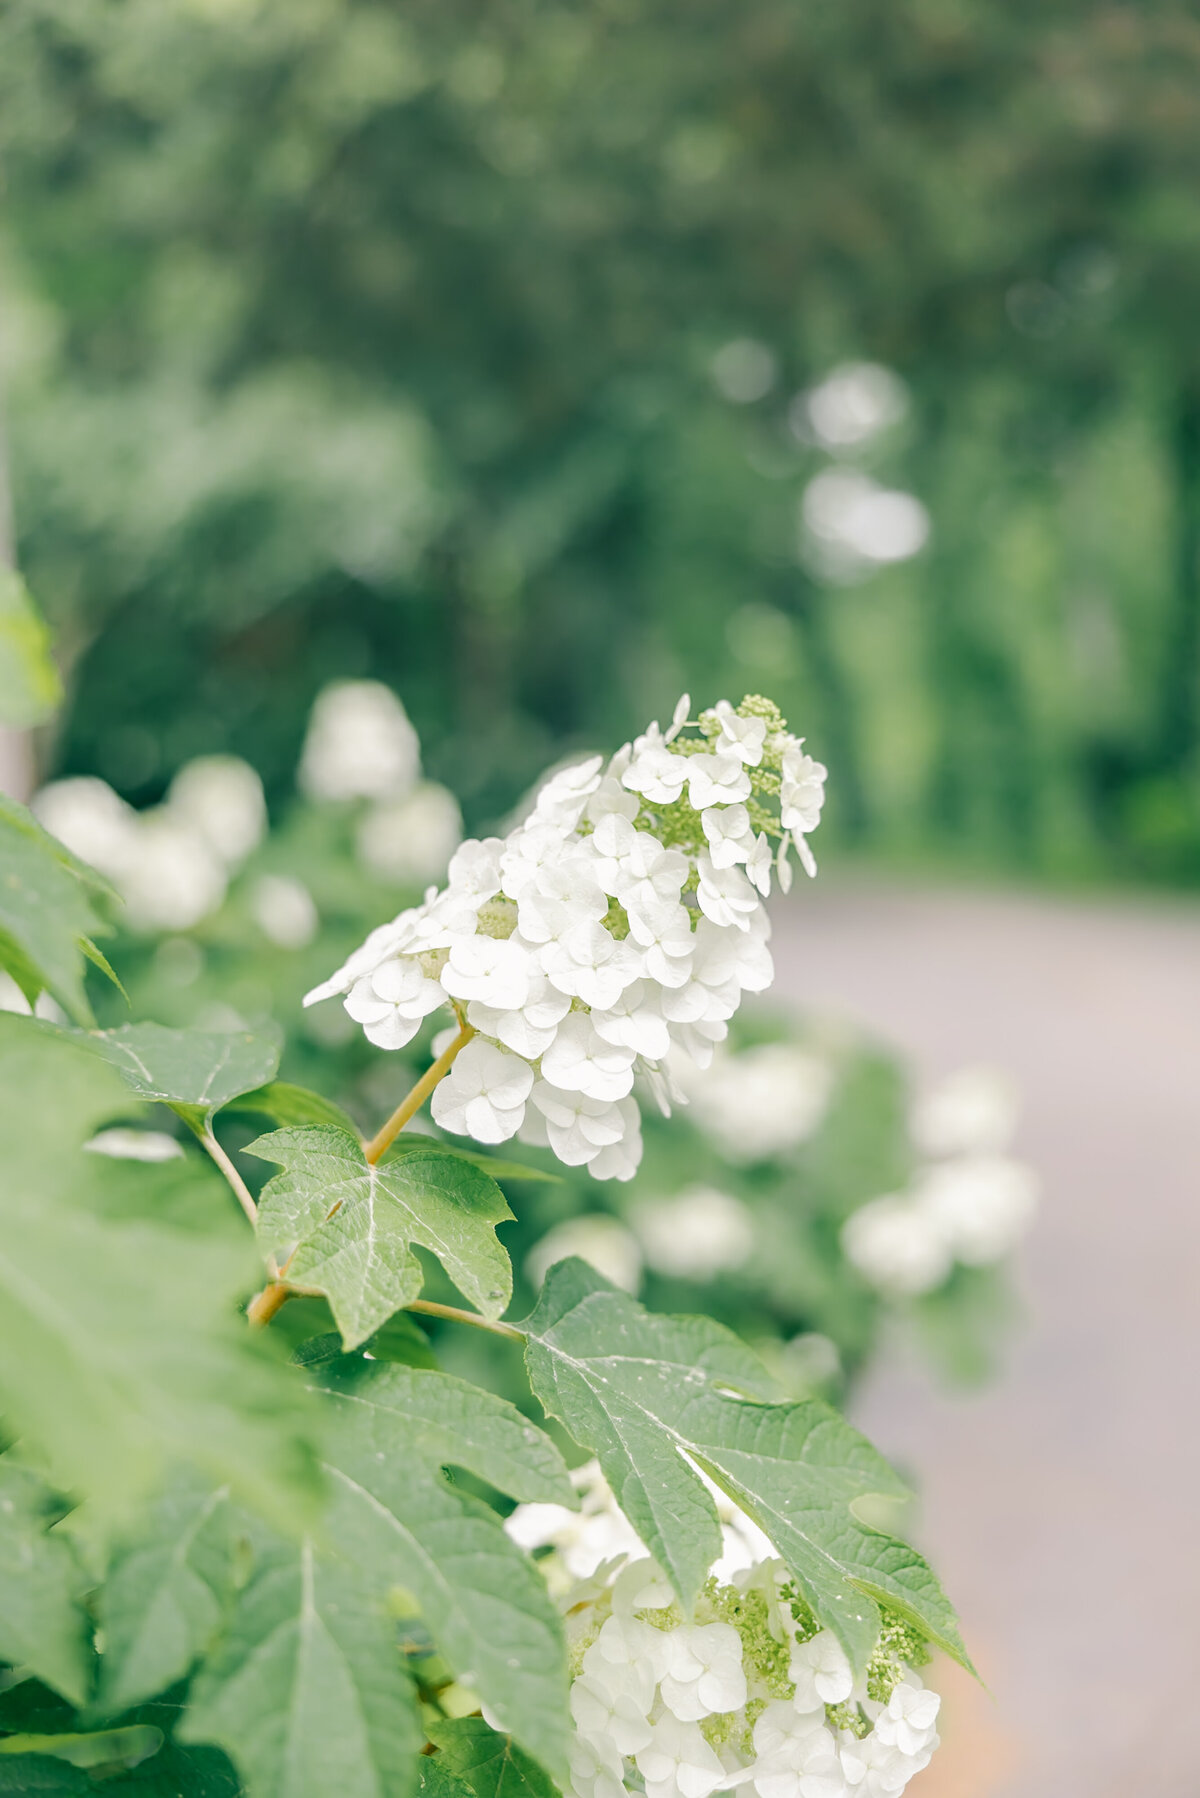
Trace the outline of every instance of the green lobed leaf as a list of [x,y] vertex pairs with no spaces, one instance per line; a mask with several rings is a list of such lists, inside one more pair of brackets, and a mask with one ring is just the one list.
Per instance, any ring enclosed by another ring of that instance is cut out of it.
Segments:
[[335,1416],[325,1462],[333,1501],[328,1526],[343,1553],[416,1601],[426,1626],[460,1680],[475,1688],[492,1711],[546,1767],[565,1776],[568,1729],[566,1656],[560,1620],[536,1565],[509,1539],[495,1510],[445,1479],[441,1463],[460,1465],[515,1497],[575,1503],[565,1469],[553,1445],[508,1403],[440,1373],[394,1366],[344,1384],[335,1378],[326,1387]]
[[30,1001],[45,987],[78,1023],[91,1024],[92,1018],[83,983],[85,955],[91,948],[90,938],[107,928],[93,904],[98,892],[111,893],[99,875],[75,859],[59,842],[42,829],[27,809],[0,793],[0,966],[11,974]]
[[431,1734],[440,1754],[430,1760],[438,1770],[430,1779],[429,1798],[451,1798],[446,1774],[464,1783],[477,1798],[558,1798],[557,1789],[544,1770],[507,1735],[498,1732],[481,1718],[470,1717],[441,1723]]
[[[121,1078],[76,1039],[31,1020],[0,1013],[0,1135],[5,1145],[5,1177],[0,1186],[0,1412],[13,1430],[37,1444],[58,1484],[94,1499],[100,1512],[119,1510],[153,1485],[169,1462],[191,1463],[288,1527],[304,1525],[317,1499],[317,1476],[306,1438],[312,1414],[306,1398],[267,1341],[247,1329],[235,1306],[260,1274],[252,1248],[217,1230],[211,1238],[174,1226],[156,1210],[161,1190],[178,1197],[182,1163],[142,1164],[115,1166],[81,1148],[97,1127],[130,1105]],[[124,1216],[106,1215],[116,1178],[125,1196]],[[208,1184],[208,1171],[198,1166],[193,1177]]]
[[691,1605],[720,1549],[715,1505],[689,1460],[728,1493],[763,1529],[791,1570],[818,1618],[838,1636],[855,1667],[863,1669],[879,1633],[878,1600],[898,1609],[964,1666],[970,1666],[952,1609],[931,1569],[915,1549],[862,1523],[854,1507],[867,1498],[903,1499],[908,1491],[882,1457],[834,1411],[816,1400],[774,1404],[766,1372],[728,1330],[709,1319],[654,1316],[574,1258],[551,1268],[538,1304],[528,1321],[527,1363],[534,1392],[577,1441],[595,1452],[625,1514],[670,1578],[685,1605]]
[[216,1032],[169,1028],[153,1023],[142,1023],[102,1032],[88,1032],[83,1040],[117,1070],[131,1090],[141,1097],[195,1111],[204,1122],[233,1098],[268,1081],[278,1065],[281,1044],[272,1036],[247,1032]]
[[251,1798],[405,1798],[416,1784],[416,1757],[423,1740],[413,1690],[403,1670],[393,1625],[356,1570],[341,1560],[322,1558],[308,1540],[298,1545],[276,1542],[261,1546],[253,1576],[241,1594],[223,1646],[193,1682],[190,1706],[177,1735],[185,1742],[213,1742],[227,1750],[245,1779]]
[[90,1625],[79,1601],[84,1582],[70,1539],[49,1530],[65,1509],[41,1478],[8,1453],[0,1456],[0,1659],[27,1668],[77,1706],[84,1704],[90,1679]]
[[457,1377],[438,1371],[402,1365],[372,1367],[362,1362],[356,1368],[328,1372],[319,1389],[332,1398],[346,1420],[369,1416],[376,1424],[378,1444],[404,1442],[405,1450],[436,1466],[451,1463],[463,1467],[516,1500],[555,1503],[574,1509],[579,1504],[561,1453],[549,1436],[526,1418],[510,1402]]
[[[71,1767],[65,1760],[21,1753],[10,1760],[0,1759],[0,1794],[30,1793],[131,1795],[137,1798],[243,1798],[244,1788],[230,1760],[218,1747],[183,1745],[171,1735],[182,1714],[185,1688],[176,1686],[154,1701],[137,1707],[117,1720],[121,1727],[148,1726],[165,1738],[157,1751],[128,1771],[98,1770],[89,1773]],[[32,1679],[0,1697],[0,1729],[28,1734],[70,1735],[76,1728],[75,1713]]]
[[0,724],[24,730],[48,720],[62,700],[62,683],[50,652],[50,633],[30,596],[20,575],[12,568],[0,567]]
[[323,1126],[287,1128],[259,1138],[247,1151],[286,1170],[271,1179],[259,1200],[258,1235],[264,1254],[275,1258],[289,1280],[327,1295],[347,1348],[355,1347],[421,1291],[424,1275],[412,1244],[431,1250],[464,1296],[487,1318],[499,1317],[511,1297],[511,1265],[495,1234],[495,1226],[513,1216],[497,1184],[472,1164],[448,1153],[413,1153],[377,1167],[369,1165],[358,1137]]
[[114,1552],[102,1594],[101,1617],[106,1637],[97,1707],[106,1714],[120,1712],[156,1694],[183,1677],[214,1638],[234,1599],[235,1542],[228,1488],[212,1486],[191,1469],[175,1469],[158,1501],[139,1518],[137,1532]]

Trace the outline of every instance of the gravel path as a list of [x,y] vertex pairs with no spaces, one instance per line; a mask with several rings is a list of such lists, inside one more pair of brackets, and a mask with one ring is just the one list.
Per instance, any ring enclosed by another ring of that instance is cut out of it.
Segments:
[[1196,1426],[1200,1251],[1200,904],[1094,901],[849,884],[823,879],[778,914],[779,991],[808,1008],[855,1019],[911,1050],[922,1070],[935,1075],[981,1060],[1006,1068],[1021,1082],[1026,1106],[1018,1149],[1040,1168],[1045,1187],[1041,1220],[1023,1255],[1019,1278],[1028,1316],[996,1385],[965,1398],[940,1393],[901,1351],[871,1379],[855,1415],[886,1453],[921,1472],[924,1535],[958,1607],[993,1700],[953,1680],[942,1756],[912,1789],[928,1798],[1192,1798],[1200,1787],[1190,1717],[1200,1676],[1200,1431]]

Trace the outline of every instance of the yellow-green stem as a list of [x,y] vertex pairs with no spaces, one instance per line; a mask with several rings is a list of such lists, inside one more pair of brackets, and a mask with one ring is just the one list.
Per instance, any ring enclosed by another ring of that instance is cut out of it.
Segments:
[[498,1321],[490,1320],[472,1312],[437,1302],[418,1299],[410,1302],[406,1309],[412,1311],[471,1325],[478,1328],[513,1339],[523,1341],[524,1333],[514,1326]]
[[420,1108],[449,1069],[460,1052],[476,1033],[472,1026],[464,1022],[455,1038],[430,1066],[375,1136],[363,1145],[367,1163],[374,1165],[379,1161],[399,1133]]

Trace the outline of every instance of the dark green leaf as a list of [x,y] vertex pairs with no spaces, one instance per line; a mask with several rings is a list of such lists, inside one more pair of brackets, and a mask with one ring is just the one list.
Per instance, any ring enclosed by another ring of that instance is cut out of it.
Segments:
[[[445,1770],[467,1784],[477,1798],[558,1798],[557,1789],[543,1768],[517,1745],[510,1736],[496,1732],[481,1718],[470,1717],[447,1722],[435,1728],[432,1738],[439,1750],[439,1760],[445,1760]],[[435,1785],[433,1798],[442,1798]]]
[[13,569],[0,567],[0,724],[24,730],[48,720],[62,699],[61,679],[50,653],[50,634],[31,599],[19,574]]
[[0,794],[0,966],[11,973],[30,1000],[45,987],[80,1024],[91,1024],[91,1014],[83,983],[85,944],[106,926],[94,906],[95,893],[108,890],[98,875],[83,865],[41,827],[25,808]]
[[855,1506],[868,1497],[902,1500],[908,1491],[878,1453],[832,1409],[817,1401],[772,1404],[769,1379],[748,1350],[725,1328],[707,1319],[656,1317],[574,1259],[551,1268],[538,1306],[528,1321],[527,1362],[534,1391],[578,1442],[596,1452],[623,1510],[669,1576],[685,1605],[691,1604],[720,1548],[715,1506],[689,1461],[702,1469],[757,1521],[790,1568],[821,1622],[835,1632],[856,1667],[863,1668],[879,1633],[878,1599],[908,1616],[933,1640],[969,1668],[955,1615],[929,1566],[915,1550],[861,1522]]
[[384,1164],[407,1154],[420,1153],[442,1153],[466,1161],[488,1173],[497,1181],[504,1180],[562,1184],[562,1176],[555,1172],[461,1148],[427,1136],[399,1137],[392,1145],[384,1159]]
[[74,1732],[46,1735],[20,1734],[0,1739],[0,1754],[26,1754],[49,1755],[67,1762],[75,1768],[118,1771],[132,1768],[160,1750],[164,1739],[161,1730],[149,1725],[132,1725],[91,1732]]
[[456,1156],[418,1152],[376,1168],[367,1163],[360,1140],[343,1131],[318,1126],[280,1130],[257,1140],[248,1151],[285,1168],[269,1182],[259,1201],[258,1232],[264,1254],[274,1257],[292,1282],[327,1294],[347,1348],[357,1346],[422,1290],[423,1273],[412,1244],[431,1250],[467,1299],[487,1318],[499,1317],[511,1295],[511,1266],[495,1234],[495,1226],[513,1216],[494,1181]]
[[60,1533],[47,1533],[64,1508],[37,1475],[7,1454],[0,1456],[0,1659],[25,1667],[78,1706],[85,1701],[90,1675],[90,1627],[79,1601],[84,1582],[70,1540]]
[[234,1539],[227,1489],[212,1487],[191,1470],[176,1470],[159,1501],[140,1519],[137,1533],[113,1555],[103,1593],[101,1613],[105,1634],[98,1705],[105,1713],[117,1713],[150,1697],[184,1676],[214,1637],[232,1601],[234,1589]]
[[269,1118],[278,1126],[325,1125],[353,1136],[357,1134],[353,1120],[338,1106],[320,1094],[287,1082],[272,1081],[238,1096],[231,1104],[231,1109],[260,1114]]
[[[399,1363],[421,1368],[436,1369],[437,1361],[428,1339],[407,1313],[399,1312],[364,1342],[363,1351],[378,1361]],[[293,1363],[300,1366],[316,1366],[347,1359],[340,1332],[334,1331],[310,1338],[298,1346],[292,1356]]]
[[[5,1177],[0,1186],[0,1410],[12,1429],[38,1444],[62,1487],[92,1496],[102,1511],[123,1505],[156,1482],[167,1462],[192,1463],[290,1527],[311,1515],[316,1479],[305,1438],[311,1415],[286,1368],[237,1315],[236,1303],[260,1276],[253,1250],[218,1231],[210,1239],[172,1226],[155,1213],[162,1168],[129,1162],[121,1170],[127,1215],[103,1215],[115,1171],[81,1148],[97,1127],[130,1104],[121,1078],[76,1039],[28,1020],[0,1013],[0,1129],[5,1147]],[[181,1176],[178,1162],[167,1164],[167,1188],[175,1191]]]
[[536,1566],[510,1541],[493,1509],[444,1479],[439,1463],[455,1462],[515,1496],[573,1500],[564,1470],[553,1446],[507,1403],[440,1374],[392,1366],[329,1395],[337,1416],[326,1461],[333,1501],[329,1528],[345,1554],[415,1601],[427,1626],[451,1666],[540,1760],[565,1773],[567,1729],[565,1652],[560,1622]]
[[187,1742],[214,1742],[225,1748],[242,1772],[253,1798],[403,1798],[416,1783],[416,1756],[422,1740],[413,1693],[401,1664],[394,1626],[367,1590],[357,1571],[340,1561],[322,1560],[310,1542],[297,1548],[280,1542],[262,1550],[219,1653],[194,1681],[191,1703],[178,1735]]

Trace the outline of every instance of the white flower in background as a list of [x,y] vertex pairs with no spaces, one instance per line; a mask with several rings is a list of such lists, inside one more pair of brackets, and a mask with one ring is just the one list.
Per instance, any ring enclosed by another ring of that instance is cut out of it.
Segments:
[[175,816],[191,824],[222,863],[230,870],[239,866],[261,841],[267,826],[266,805],[261,781],[256,771],[243,759],[227,755],[200,756],[185,764],[172,779],[165,803]]
[[899,1297],[919,1296],[942,1284],[952,1269],[954,1256],[935,1219],[909,1195],[899,1194],[879,1197],[858,1208],[843,1225],[840,1240],[846,1257],[868,1283],[886,1293]]
[[521,1125],[533,1080],[533,1070],[523,1058],[481,1037],[469,1042],[455,1061],[448,1076],[435,1087],[431,1106],[434,1120],[445,1129],[487,1143],[497,1143],[513,1136]]
[[1016,1098],[1009,1081],[987,1069],[969,1069],[945,1081],[914,1108],[913,1131],[918,1147],[942,1157],[917,1170],[907,1193],[870,1201],[851,1216],[843,1227],[842,1242],[847,1256],[871,1285],[895,1296],[916,1296],[943,1283],[957,1263],[971,1267],[989,1266],[1011,1253],[1029,1229],[1037,1208],[1039,1182],[1029,1165],[997,1152],[1012,1136],[1016,1120]]
[[125,901],[125,919],[134,930],[149,932],[191,929],[222,904],[227,888],[227,870],[204,836],[166,805],[139,813],[134,854],[114,880]]
[[117,883],[132,856],[138,825],[138,813],[99,778],[82,776],[54,781],[43,787],[32,799],[31,810],[45,829],[65,845],[72,853]]
[[298,773],[299,788],[310,798],[320,801],[341,801],[361,798],[379,799],[406,794],[418,780],[420,765],[419,739],[400,701],[388,686],[374,680],[333,682],[319,694],[312,708]]
[[319,914],[311,894],[302,881],[290,875],[264,874],[255,881],[249,895],[251,913],[259,927],[268,938],[280,947],[291,950],[305,947],[316,936],[320,923]]
[[672,1198],[640,1201],[631,1220],[643,1247],[647,1262],[660,1274],[705,1282],[742,1265],[753,1249],[755,1238],[752,1213],[740,1200],[712,1187],[694,1184]]
[[952,1256],[966,1266],[981,1266],[993,1263],[1011,1252],[1027,1231],[1037,1207],[1038,1182],[1031,1168],[1021,1162],[995,1154],[957,1158],[928,1168],[916,1187],[916,1200],[940,1230]]
[[969,1067],[946,1078],[918,1100],[913,1109],[911,1128],[915,1144],[924,1154],[935,1157],[963,1154],[1000,1152],[1008,1146],[1016,1130],[1019,1106],[1015,1084],[1001,1071],[985,1067]]
[[572,1257],[580,1258],[620,1289],[636,1295],[641,1283],[642,1255],[638,1242],[628,1229],[615,1218],[601,1214],[591,1214],[568,1219],[550,1229],[534,1246],[526,1258],[525,1270],[534,1287],[540,1287],[549,1268],[557,1262]]
[[402,796],[376,801],[359,821],[356,831],[356,853],[367,870],[381,880],[419,887],[441,875],[462,838],[462,818],[458,802],[448,788],[425,780]]
[[88,1151],[110,1158],[150,1163],[157,1163],[184,1158],[184,1146],[175,1138],[162,1132],[123,1127],[110,1127],[97,1133],[82,1146]]
[[[397,1046],[410,1039],[423,1015],[444,1001],[475,1036],[434,1096],[433,1117],[446,1128],[498,1142],[519,1128],[523,1140],[547,1145],[570,1166],[589,1166],[596,1178],[629,1179],[641,1154],[639,1115],[632,1093],[639,1080],[669,1103],[673,1077],[666,1066],[682,1057],[706,1067],[745,991],[761,992],[773,977],[764,902],[775,870],[770,841],[780,839],[780,879],[793,833],[814,827],[821,805],[815,769],[771,702],[751,696],[736,709],[724,701],[694,724],[684,695],[665,736],[656,724],[605,764],[599,756],[565,765],[538,789],[526,817],[504,838],[462,844],[451,860],[447,886],[372,935],[341,969],[307,996],[308,1004],[338,993],[376,1045]],[[403,988],[376,971],[397,955],[413,967]],[[779,789],[788,768],[793,826],[776,816]],[[343,701],[321,701],[326,724]],[[509,1060],[525,1068],[518,1093]]]
[[162,805],[138,813],[100,780],[82,776],[48,784],[33,800],[32,808],[45,829],[111,880],[125,902],[125,922],[137,932],[188,931],[221,906],[225,897],[229,875],[259,843],[267,819],[260,780],[250,765],[232,756],[199,757],[179,770]]
[[738,1053],[718,1052],[706,1074],[688,1079],[688,1092],[695,1105],[694,1120],[729,1159],[743,1165],[784,1154],[808,1140],[823,1119],[833,1090],[834,1072],[826,1058],[791,1042],[756,1045]]
[[51,1022],[64,1024],[68,1022],[66,1014],[48,991],[41,991],[32,1006],[18,984],[7,971],[0,970],[0,1010],[23,1015],[32,1015]]
[[578,1514],[553,1505],[518,1505],[504,1527],[523,1548],[552,1550],[539,1563],[566,1622],[575,1672],[570,1698],[574,1730],[569,1798],[619,1798],[644,1791],[646,1798],[709,1798],[717,1791],[743,1791],[755,1798],[897,1798],[937,1747],[938,1696],[924,1687],[917,1668],[930,1658],[920,1635],[897,1614],[888,1612],[864,1676],[856,1679],[840,1643],[814,1616],[765,1535],[705,1478],[718,1507],[726,1549],[696,1604],[694,1618],[684,1618],[668,1582],[624,1519],[595,1462],[571,1475],[582,1502]]
[[835,452],[858,449],[882,431],[902,420],[908,408],[908,395],[903,381],[887,366],[870,362],[851,362],[836,366],[827,377],[798,398],[792,416],[793,429],[800,435],[811,435],[825,448]]

